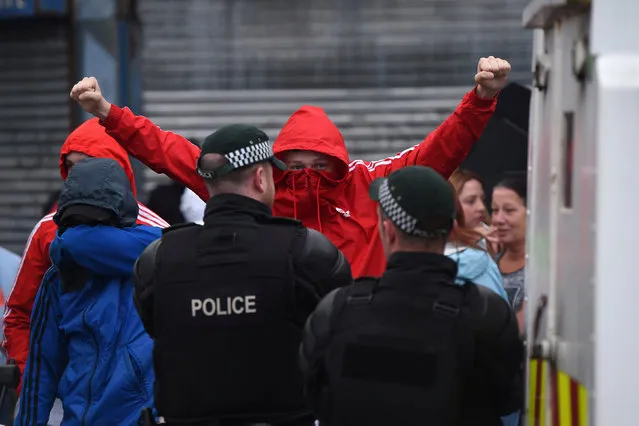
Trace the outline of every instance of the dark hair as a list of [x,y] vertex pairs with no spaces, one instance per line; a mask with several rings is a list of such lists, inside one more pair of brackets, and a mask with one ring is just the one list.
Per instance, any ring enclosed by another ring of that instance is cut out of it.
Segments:
[[[214,187],[222,185],[226,183],[231,183],[236,185],[244,183],[258,166],[262,165],[271,164],[268,160],[263,161],[233,170],[222,176],[211,179],[209,178],[203,178],[205,182],[209,183]],[[227,164],[228,160],[220,154],[209,153],[200,158],[200,166],[206,170],[214,170]]]
[[499,187],[509,189],[515,192],[521,199],[524,205],[527,205],[527,173],[523,171],[511,171],[503,174],[502,177],[495,186],[495,189]]

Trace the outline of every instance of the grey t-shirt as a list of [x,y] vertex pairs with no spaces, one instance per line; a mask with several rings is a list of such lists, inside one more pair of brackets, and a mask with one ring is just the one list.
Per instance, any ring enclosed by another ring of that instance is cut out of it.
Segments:
[[[525,267],[510,273],[502,273],[503,287],[513,308],[514,312],[519,312],[521,309],[526,295],[525,288]],[[498,265],[500,259],[503,255],[503,253],[498,253],[495,257],[495,261]]]

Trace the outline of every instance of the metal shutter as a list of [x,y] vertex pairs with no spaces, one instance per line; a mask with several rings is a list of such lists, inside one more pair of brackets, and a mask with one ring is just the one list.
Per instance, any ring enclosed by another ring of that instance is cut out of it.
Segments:
[[0,114],[0,245],[21,254],[28,236],[36,222],[40,219],[43,205],[52,191],[61,187],[61,179],[58,166],[59,149],[70,129],[70,105],[68,99],[70,72],[69,43],[66,22],[57,20],[35,20],[31,21],[3,21],[0,27]]
[[139,12],[145,26],[145,85],[148,90],[201,90],[261,88],[266,89],[321,88],[455,86],[468,85],[477,60],[481,55],[494,54],[508,58],[513,64],[515,81],[529,82],[532,41],[532,32],[521,27],[522,10],[529,0],[187,0],[139,0]]
[[[532,33],[522,28],[521,14],[528,0],[150,0],[139,0],[139,14],[144,26],[144,113],[160,126],[190,137],[203,137],[222,125],[233,122],[246,122],[262,127],[273,140],[290,114],[305,103],[322,106],[343,133],[352,159],[376,159],[391,155],[418,142],[450,114],[472,83],[476,62],[481,55],[492,54],[508,58],[513,66],[512,81],[530,81]],[[145,190],[158,183],[159,176],[149,172]]]

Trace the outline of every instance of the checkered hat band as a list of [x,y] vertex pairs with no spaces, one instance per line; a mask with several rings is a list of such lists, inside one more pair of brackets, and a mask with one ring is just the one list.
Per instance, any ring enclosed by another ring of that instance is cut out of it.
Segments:
[[413,234],[418,220],[414,218],[403,209],[393,197],[390,191],[388,180],[387,178],[380,186],[379,191],[379,200],[381,208],[391,221],[404,232],[409,234]]
[[225,157],[234,169],[243,167],[268,160],[274,156],[274,155],[270,141],[265,141],[260,143],[244,147],[226,154]]

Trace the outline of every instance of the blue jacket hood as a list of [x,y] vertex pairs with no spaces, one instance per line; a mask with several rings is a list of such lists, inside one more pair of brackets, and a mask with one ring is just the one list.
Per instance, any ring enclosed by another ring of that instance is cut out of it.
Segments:
[[501,274],[497,265],[487,251],[467,247],[450,244],[446,246],[445,255],[455,261],[458,266],[458,283],[462,283],[467,280],[479,285],[482,285],[494,291],[508,301],[507,295],[504,289]]
[[54,222],[59,225],[62,215],[66,209],[72,206],[85,205],[103,209],[113,214],[119,227],[123,227],[135,224],[138,214],[138,205],[129,180],[125,172],[116,160],[105,158],[86,158],[74,165],[65,181],[64,186],[59,198],[58,209],[53,218]]

